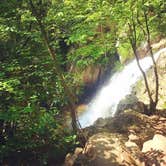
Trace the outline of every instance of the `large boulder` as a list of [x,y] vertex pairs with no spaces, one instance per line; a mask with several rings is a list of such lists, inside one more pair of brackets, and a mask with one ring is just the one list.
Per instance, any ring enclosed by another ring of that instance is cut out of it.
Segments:
[[153,138],[153,139],[146,141],[143,145],[142,152],[147,152],[153,150],[157,150],[162,151],[166,156],[166,137],[160,134],[155,134]]
[[144,156],[142,160],[145,162],[145,165],[154,165],[158,166],[156,165],[165,166],[166,164],[166,137],[162,135],[158,134],[155,134],[153,138],[153,139],[146,141],[143,145],[142,151],[144,154]]
[[122,112],[127,109],[132,109],[138,112],[143,113],[145,112],[146,108],[146,107],[143,102],[138,101],[138,98],[133,94],[129,94],[131,95],[128,95],[123,99],[120,101],[117,107],[116,115]]

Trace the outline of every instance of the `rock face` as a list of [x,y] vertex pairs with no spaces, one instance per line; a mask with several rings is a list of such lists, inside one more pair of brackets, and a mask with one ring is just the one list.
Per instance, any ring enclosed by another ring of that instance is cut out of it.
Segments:
[[120,64],[119,54],[117,52],[114,54],[113,54],[109,52],[107,54],[109,61],[109,63],[104,67],[100,66],[102,65],[95,65],[86,67],[82,73],[82,78],[84,86],[83,88],[83,92],[84,92],[79,98],[79,103],[85,103],[89,102],[89,101],[93,96],[97,90],[99,86],[105,83],[108,79],[113,71],[113,69],[118,61]]

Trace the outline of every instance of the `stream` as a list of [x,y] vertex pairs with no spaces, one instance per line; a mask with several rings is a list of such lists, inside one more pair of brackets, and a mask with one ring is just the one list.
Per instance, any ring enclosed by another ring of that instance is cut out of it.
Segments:
[[[142,75],[137,65],[137,63],[135,59],[128,64],[124,67],[122,71],[119,71],[113,74],[106,84],[98,90],[95,96],[89,104],[87,110],[81,114],[78,118],[81,125],[84,128],[93,124],[97,119],[101,117],[104,118],[114,116],[115,113],[119,102],[123,99],[124,99],[126,95],[131,94],[132,88],[136,83],[136,82],[142,78]],[[147,56],[140,60],[141,65],[144,71],[147,72],[153,64],[152,61],[151,57]],[[156,61],[161,53],[166,51],[165,47],[154,54],[155,61]]]

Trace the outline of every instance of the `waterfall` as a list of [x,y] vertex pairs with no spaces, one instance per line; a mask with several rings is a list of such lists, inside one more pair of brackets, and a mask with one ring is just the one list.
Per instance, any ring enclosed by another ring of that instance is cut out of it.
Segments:
[[[86,127],[92,125],[98,118],[103,117],[103,118],[107,117],[114,116],[115,113],[117,108],[118,103],[127,95],[131,93],[132,87],[142,76],[142,75],[137,65],[136,60],[134,60],[130,62],[130,63],[126,65],[122,71],[119,71],[114,74],[110,79],[107,84],[102,87],[96,94],[96,95],[88,105],[87,109],[84,113],[79,116],[79,121],[82,127]],[[151,57],[148,56],[140,60],[140,63],[142,67],[145,72],[153,65]],[[166,51],[166,48],[162,49],[153,55],[156,61],[161,53]]]

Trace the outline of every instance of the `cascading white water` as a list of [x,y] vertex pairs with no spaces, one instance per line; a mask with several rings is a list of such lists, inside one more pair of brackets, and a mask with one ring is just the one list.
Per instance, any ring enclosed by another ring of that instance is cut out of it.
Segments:
[[[126,65],[122,71],[118,72],[115,73],[110,79],[107,84],[100,89],[94,98],[89,104],[87,109],[83,114],[79,116],[79,121],[81,125],[83,128],[92,125],[99,117],[103,117],[103,118],[107,117],[112,116],[115,114],[117,107],[118,103],[127,95],[131,93],[132,87],[142,76],[142,75],[137,65],[136,60],[134,60],[127,65]],[[153,65],[152,60],[150,57],[146,57],[140,60],[140,62],[142,67],[145,72]],[[155,59],[156,61],[161,53],[166,51],[166,48],[164,48],[154,54]]]

